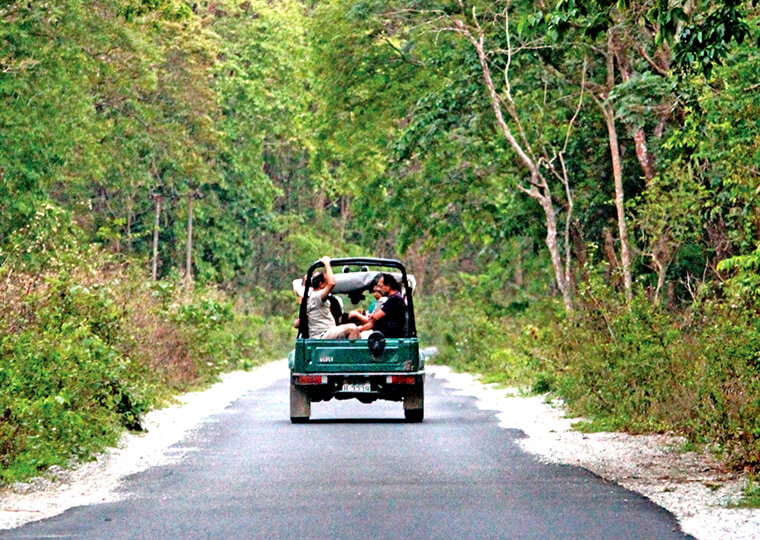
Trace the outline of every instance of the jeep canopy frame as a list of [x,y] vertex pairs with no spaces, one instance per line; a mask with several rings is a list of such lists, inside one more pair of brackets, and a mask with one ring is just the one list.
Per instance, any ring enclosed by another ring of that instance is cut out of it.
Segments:
[[[357,267],[357,271],[371,272],[368,268],[395,269],[402,275],[400,280],[407,306],[408,319],[406,327],[405,337],[417,337],[413,300],[413,287],[410,287],[410,281],[405,267],[400,261],[393,259],[387,259],[363,257],[331,258],[331,266],[336,277],[343,273],[337,268],[346,266]],[[307,308],[308,297],[311,290],[310,284],[312,276],[319,268],[323,268],[323,263],[317,260],[307,270],[305,286],[299,312],[299,329],[298,338],[309,339]],[[358,292],[371,291],[371,284],[365,283],[359,284],[357,289],[351,292]],[[384,270],[376,270],[377,275]]]

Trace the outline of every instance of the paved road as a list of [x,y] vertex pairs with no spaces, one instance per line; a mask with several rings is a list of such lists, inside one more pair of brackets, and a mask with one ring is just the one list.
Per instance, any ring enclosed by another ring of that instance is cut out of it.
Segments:
[[520,432],[500,429],[492,413],[477,410],[474,400],[445,390],[440,381],[428,375],[426,394],[426,421],[421,424],[404,424],[402,407],[399,403],[381,402],[366,406],[354,401],[314,404],[311,424],[291,425],[288,418],[287,380],[245,396],[178,445],[191,451],[177,464],[157,467],[130,477],[123,488],[134,496],[120,502],[73,508],[60,516],[0,533],[0,538],[181,539],[210,538],[342,538],[371,539],[419,538],[456,539],[499,538],[660,539],[685,537],[670,514],[638,495],[611,484],[579,468],[541,464],[516,446]]

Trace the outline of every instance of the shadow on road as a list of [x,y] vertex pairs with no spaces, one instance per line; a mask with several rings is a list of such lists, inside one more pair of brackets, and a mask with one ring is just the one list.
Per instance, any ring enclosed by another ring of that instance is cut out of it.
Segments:
[[405,419],[385,418],[379,418],[375,419],[371,418],[332,418],[328,419],[311,419],[305,424],[403,424],[407,423]]

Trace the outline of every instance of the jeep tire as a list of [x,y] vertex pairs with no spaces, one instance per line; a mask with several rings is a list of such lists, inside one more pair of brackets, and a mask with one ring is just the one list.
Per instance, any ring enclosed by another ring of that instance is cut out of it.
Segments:
[[412,388],[408,392],[404,397],[403,403],[404,409],[405,420],[412,423],[418,423],[423,421],[424,415],[424,383],[420,383]]

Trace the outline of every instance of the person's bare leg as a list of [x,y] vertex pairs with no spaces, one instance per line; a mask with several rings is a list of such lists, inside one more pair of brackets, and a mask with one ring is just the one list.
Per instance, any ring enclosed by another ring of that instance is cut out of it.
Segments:
[[360,338],[360,334],[359,327],[356,325],[350,325],[353,326],[348,335],[348,339],[351,340],[355,340]]

